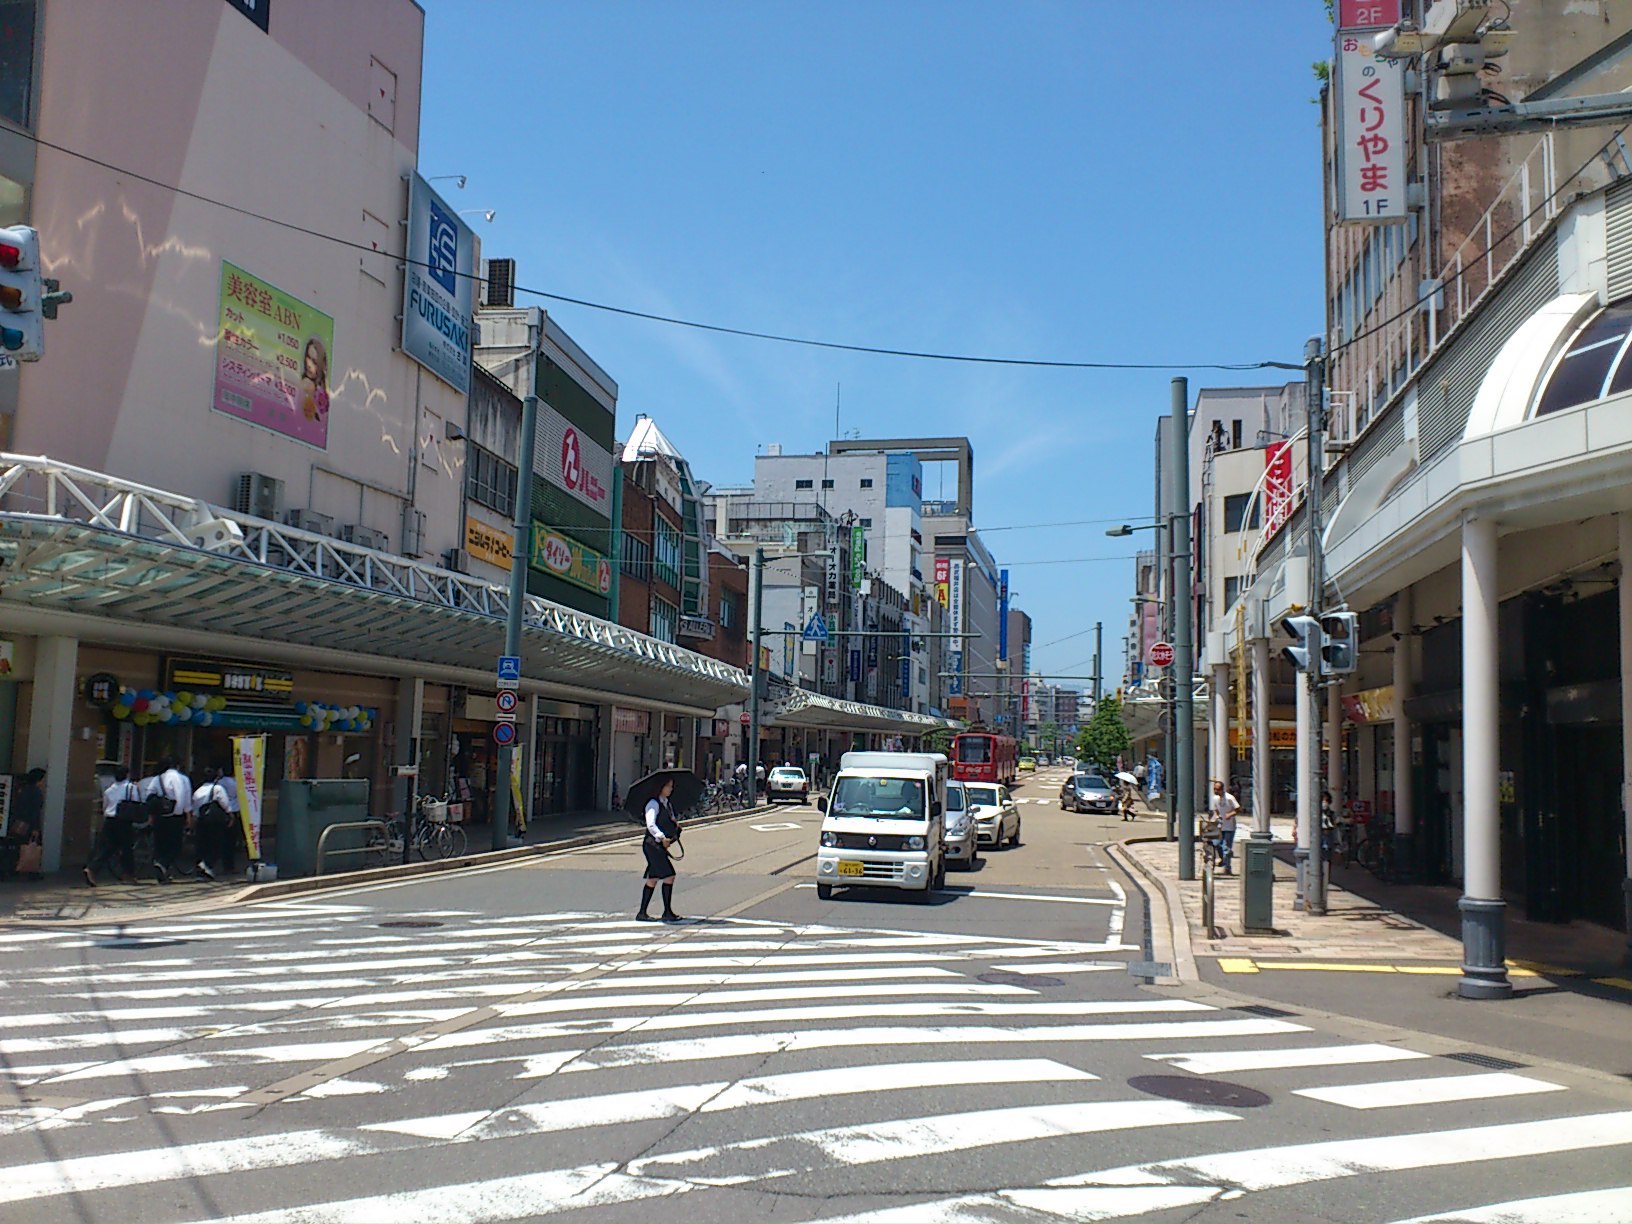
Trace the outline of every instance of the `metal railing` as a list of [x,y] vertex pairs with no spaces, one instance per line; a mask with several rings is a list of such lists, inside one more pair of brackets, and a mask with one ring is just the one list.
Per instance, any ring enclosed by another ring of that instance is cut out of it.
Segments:
[[362,845],[354,847],[341,847],[331,850],[327,846],[329,835],[337,830],[377,829],[385,839],[389,840],[389,827],[385,821],[376,818],[362,821],[336,823],[326,826],[319,836],[315,850],[315,876],[324,875],[327,854],[365,854],[378,847],[378,843],[371,844],[365,839]]
[[[0,516],[74,522],[315,579],[419,601],[435,606],[502,619],[509,608],[509,590],[466,575],[233,511],[200,500],[41,457],[0,453]],[[527,596],[526,624],[727,684],[748,687],[748,674],[737,668],[535,596]]]

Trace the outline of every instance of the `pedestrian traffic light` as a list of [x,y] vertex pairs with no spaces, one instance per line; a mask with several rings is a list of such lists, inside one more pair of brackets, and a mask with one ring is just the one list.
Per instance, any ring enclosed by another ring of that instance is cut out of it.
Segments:
[[1282,618],[1281,625],[1284,631],[1295,640],[1295,644],[1284,647],[1283,655],[1299,672],[1310,673],[1318,671],[1320,664],[1321,622],[1312,616],[1294,615]]
[[1320,629],[1322,640],[1320,651],[1320,670],[1323,675],[1342,675],[1356,671],[1358,650],[1357,613],[1345,611],[1325,614],[1320,619]]
[[0,350],[20,361],[36,361],[43,355],[42,286],[38,257],[37,231],[25,226],[0,228]]

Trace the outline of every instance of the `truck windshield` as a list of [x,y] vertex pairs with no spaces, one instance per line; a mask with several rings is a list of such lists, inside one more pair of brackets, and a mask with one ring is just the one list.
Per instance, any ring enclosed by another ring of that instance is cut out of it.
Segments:
[[841,776],[836,784],[828,809],[833,815],[868,817],[909,818],[925,819],[924,784],[916,779],[878,778]]

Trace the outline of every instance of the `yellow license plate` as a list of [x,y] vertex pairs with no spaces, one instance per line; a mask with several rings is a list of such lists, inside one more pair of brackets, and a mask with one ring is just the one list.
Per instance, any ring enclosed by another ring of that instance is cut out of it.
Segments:
[[858,861],[841,861],[838,864],[837,870],[839,875],[852,876],[860,876],[864,874],[864,864]]

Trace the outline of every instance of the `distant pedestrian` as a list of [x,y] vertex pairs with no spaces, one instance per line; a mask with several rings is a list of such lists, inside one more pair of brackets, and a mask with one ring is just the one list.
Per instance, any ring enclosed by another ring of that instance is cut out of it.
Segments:
[[174,863],[180,858],[185,836],[190,826],[193,802],[193,789],[190,779],[180,769],[175,756],[167,755],[160,760],[155,790],[145,799],[153,829],[153,863],[156,882],[163,884],[170,882]]
[[1210,814],[1215,818],[1218,834],[1221,868],[1224,874],[1232,874],[1233,846],[1237,828],[1237,814],[1241,803],[1227,790],[1223,781],[1214,779],[1212,796],[1209,806]]
[[114,781],[103,793],[103,824],[92,858],[83,869],[87,884],[94,887],[97,883],[97,874],[104,869],[114,872],[118,879],[133,880],[135,875],[134,841],[136,827],[145,817],[145,809],[137,785],[130,781],[128,768],[122,765],[117,768]]
[[218,768],[208,771],[205,782],[193,792],[196,864],[195,873],[199,879],[216,880],[216,867],[226,871],[227,847],[235,806],[223,782]]
[[680,838],[680,825],[670,800],[674,785],[673,779],[667,779],[662,784],[656,797],[647,801],[644,810],[646,833],[643,839],[643,848],[646,864],[641,902],[636,918],[642,921],[657,921],[649,912],[649,905],[657,885],[662,884],[664,911],[660,919],[668,924],[684,920],[673,909],[672,900],[676,871],[668,849]]

